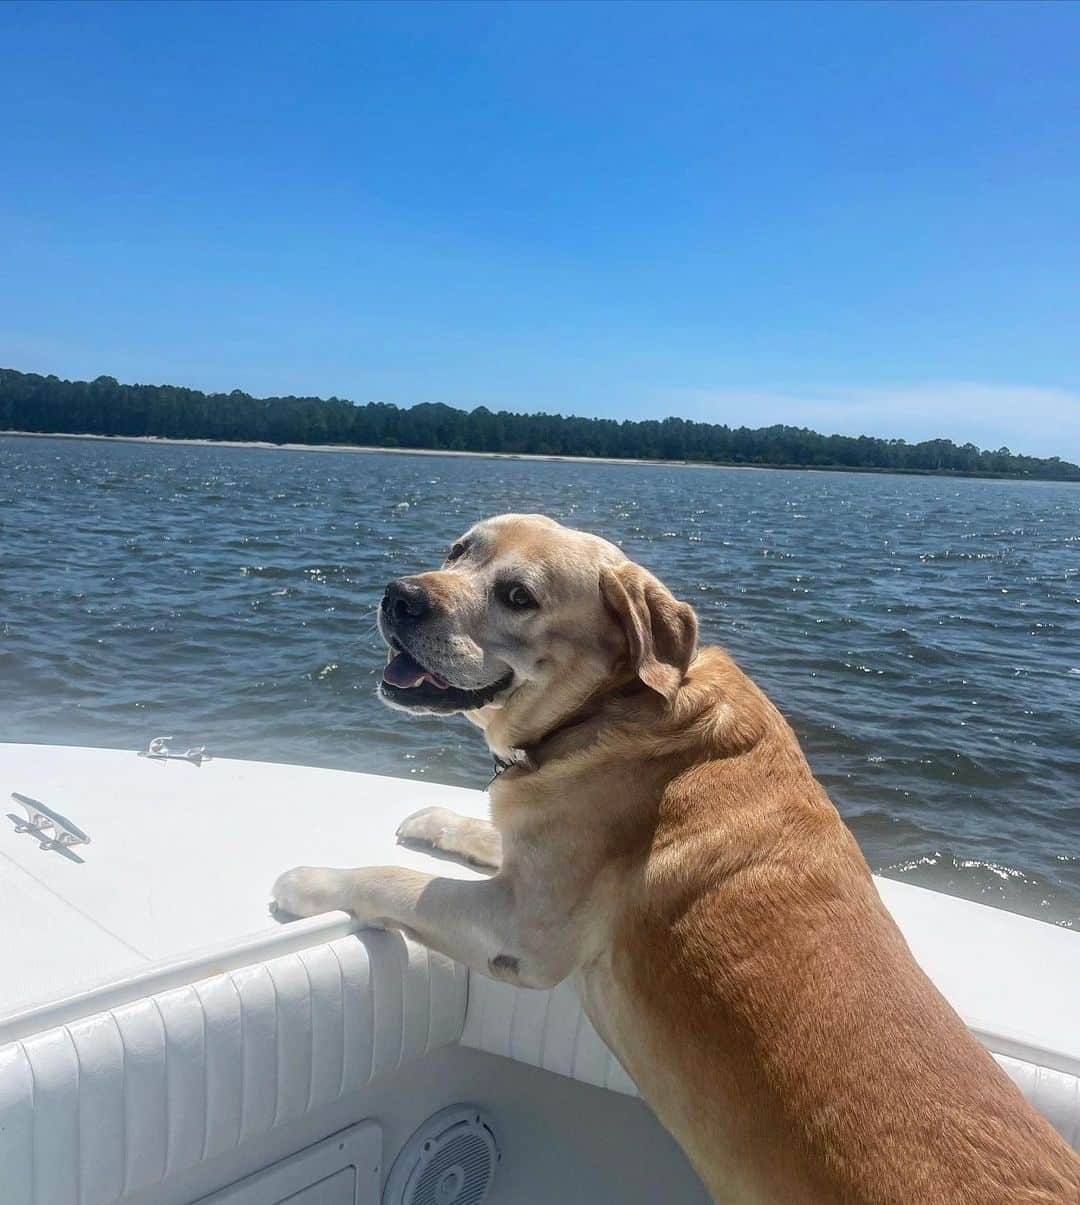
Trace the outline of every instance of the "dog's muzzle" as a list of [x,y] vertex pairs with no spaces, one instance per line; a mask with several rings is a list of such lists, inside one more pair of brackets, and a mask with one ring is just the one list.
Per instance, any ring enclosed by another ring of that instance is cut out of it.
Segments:
[[451,713],[478,709],[489,703],[513,682],[512,672],[485,687],[473,690],[456,687],[428,668],[410,651],[409,643],[418,626],[432,615],[433,609],[428,593],[421,584],[403,577],[393,582],[387,587],[380,605],[379,626],[390,647],[390,655],[378,690],[384,701],[401,708],[426,712]]

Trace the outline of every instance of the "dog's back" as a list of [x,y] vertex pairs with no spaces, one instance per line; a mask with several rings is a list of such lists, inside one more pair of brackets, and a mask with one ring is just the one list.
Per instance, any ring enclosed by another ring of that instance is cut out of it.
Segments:
[[[787,723],[723,653],[708,648],[692,667],[686,690],[696,701],[686,723],[717,742],[669,782],[659,802],[654,832],[637,878],[630,878],[612,949],[608,989],[632,1008],[608,1000],[600,1021],[652,1106],[680,1141],[717,1198],[781,1201],[1011,1205],[1027,1202],[1080,1202],[1080,1162],[1049,1124],[1034,1111],[915,963],[902,936],[882,904],[858,847],[810,770]],[[708,714],[719,707],[730,721],[710,728]]]

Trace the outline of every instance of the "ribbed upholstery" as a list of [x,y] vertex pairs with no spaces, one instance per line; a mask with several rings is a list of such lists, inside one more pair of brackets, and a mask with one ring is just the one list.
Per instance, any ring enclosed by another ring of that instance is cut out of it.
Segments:
[[521,990],[507,984],[474,975],[470,979],[469,1003],[461,1044],[514,1059],[559,1074],[630,1095],[638,1095],[635,1084],[597,1034],[580,1005],[575,988],[569,979],[550,991]]
[[[569,1077],[631,1095],[638,1094],[635,1084],[598,1036],[587,1017],[569,980],[548,992],[521,991],[506,984],[475,976],[470,980],[469,1003],[461,1043],[466,1046],[515,1059]],[[1042,1112],[1072,1146],[1080,1151],[1080,1077],[1012,1057],[993,1055],[1034,1106]]]
[[[171,990],[0,1047],[0,1193],[4,1205],[106,1205],[306,1115],[437,1047],[457,1042],[622,1093],[636,1094],[635,1086],[588,1022],[570,981],[549,992],[525,991],[467,973],[455,964],[397,935],[365,932]],[[1073,1146],[1080,1148],[1080,1078],[1010,1056],[994,1057]]]
[[152,996],[0,1047],[0,1181],[4,1205],[110,1205],[126,1193],[153,1186],[173,1174],[330,1103],[407,1061],[459,1039],[467,996],[467,972],[448,960],[394,934],[366,932]]
[[994,1054],[995,1059],[1011,1077],[1034,1107],[1044,1115],[1074,1149],[1080,1150],[1080,1077],[1008,1056]]

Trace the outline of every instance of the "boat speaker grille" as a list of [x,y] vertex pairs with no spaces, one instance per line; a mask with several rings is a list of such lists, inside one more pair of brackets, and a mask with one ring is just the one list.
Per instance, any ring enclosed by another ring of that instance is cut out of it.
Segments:
[[381,1205],[481,1205],[487,1198],[500,1156],[493,1127],[482,1111],[464,1103],[441,1110],[423,1123],[401,1149],[388,1176]]

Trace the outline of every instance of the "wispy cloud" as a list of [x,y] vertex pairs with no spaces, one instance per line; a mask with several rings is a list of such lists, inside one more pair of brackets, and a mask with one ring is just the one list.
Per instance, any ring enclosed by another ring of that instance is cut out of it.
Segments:
[[663,401],[671,413],[704,420],[751,426],[781,423],[807,427],[826,433],[865,434],[912,441],[941,437],[995,449],[1004,445],[1016,452],[1080,461],[1080,392],[1050,387],[1000,385],[946,380],[892,388],[847,386],[829,389],[750,389],[689,390],[667,395]]

